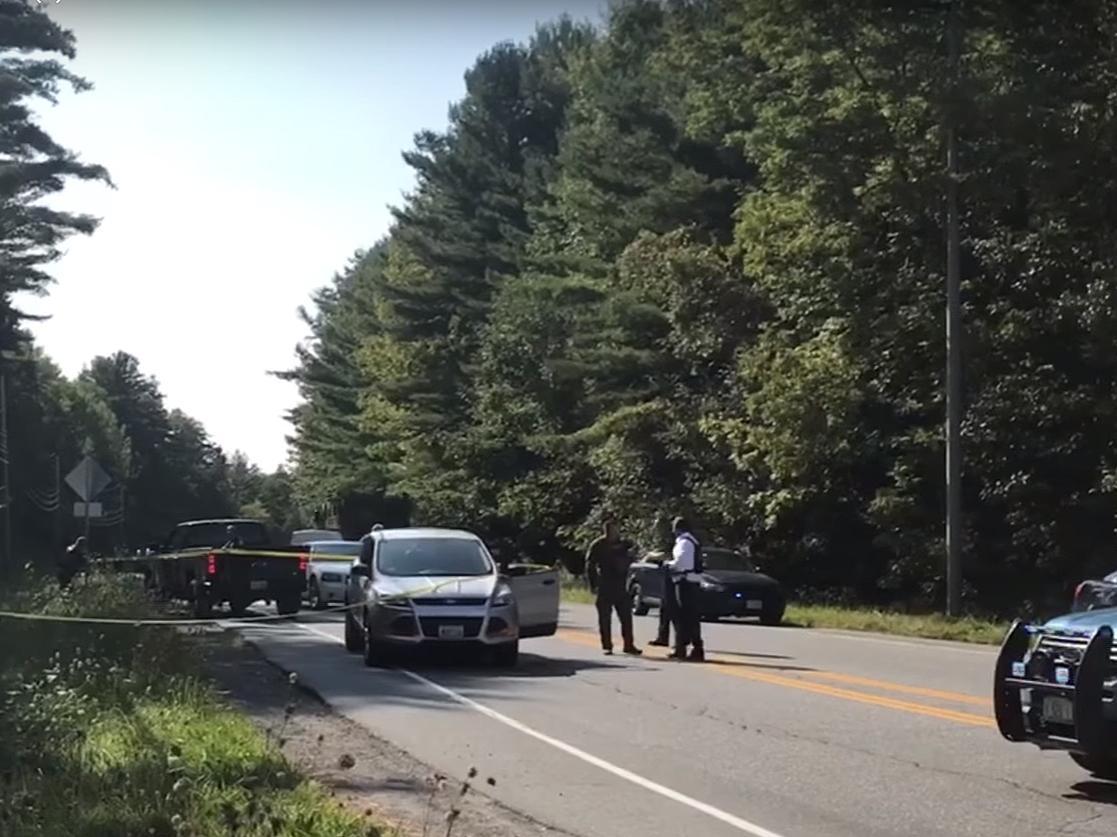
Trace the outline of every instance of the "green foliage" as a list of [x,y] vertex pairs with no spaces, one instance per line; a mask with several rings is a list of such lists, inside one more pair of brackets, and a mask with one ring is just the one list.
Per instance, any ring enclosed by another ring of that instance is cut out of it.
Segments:
[[[422,134],[408,157],[419,177],[359,295],[338,287],[319,296],[315,349],[294,373],[305,398],[296,480],[341,503],[352,492],[407,495],[424,521],[463,523],[515,548],[570,562],[608,509],[647,547],[661,544],[664,518],[684,509],[716,540],[749,547],[791,586],[832,599],[935,606],[942,596],[943,465],[944,125],[955,122],[962,150],[963,280],[966,332],[966,595],[974,607],[1000,610],[1063,601],[1081,575],[1111,570],[1117,509],[1112,340],[1117,331],[1113,140],[1113,2],[1027,5],[978,0],[964,4],[962,82],[953,89],[946,64],[944,7],[873,2],[850,7],[812,0],[632,0],[615,5],[603,30],[592,37],[568,25],[545,29],[526,46],[500,45],[478,60],[445,134]],[[349,448],[328,447],[314,435],[315,422],[348,429]],[[321,373],[323,362],[345,381],[344,402]],[[352,482],[319,476],[359,472]]]
[[74,37],[42,10],[21,0],[1,0],[0,5],[0,157],[0,349],[13,349],[16,330],[24,315],[12,307],[12,295],[21,292],[42,293],[50,278],[44,268],[59,257],[61,244],[71,233],[92,233],[97,221],[89,216],[53,209],[41,203],[42,198],[59,193],[71,179],[109,181],[107,172],[99,166],[82,163],[77,156],[58,144],[37,123],[32,112],[36,101],[54,103],[64,85],[78,92],[91,88],[89,82],[73,74],[51,55],[74,58]]
[[[169,628],[8,621],[0,657],[0,775],[0,832],[37,837],[143,835],[217,837],[224,834],[321,836],[378,834],[378,830],[338,807],[319,787],[303,779],[285,760],[278,748],[218,697],[189,661],[198,660],[201,641]],[[92,574],[61,595],[51,582],[31,582],[0,603],[3,608],[71,616],[113,616],[141,618],[152,610],[139,585],[122,576]]]

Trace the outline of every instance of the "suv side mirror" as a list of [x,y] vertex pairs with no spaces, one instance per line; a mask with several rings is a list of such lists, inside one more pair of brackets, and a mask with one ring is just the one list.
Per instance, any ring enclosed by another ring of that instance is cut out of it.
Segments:
[[351,577],[362,578],[366,578],[370,577],[370,571],[368,566],[360,563],[357,563],[352,566],[350,573]]

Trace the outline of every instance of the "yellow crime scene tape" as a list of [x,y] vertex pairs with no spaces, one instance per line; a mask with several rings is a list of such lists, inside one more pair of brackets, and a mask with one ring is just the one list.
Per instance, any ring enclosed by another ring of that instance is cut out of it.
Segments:
[[99,564],[119,564],[158,560],[167,560],[197,557],[204,557],[211,554],[223,556],[283,558],[315,562],[323,560],[353,562],[357,557],[352,555],[264,550],[229,548],[198,548],[171,553],[91,559],[90,563]]
[[[16,611],[0,611],[0,619],[80,624],[123,625],[138,627],[163,626],[198,626],[231,623],[235,624],[287,620],[294,618],[297,614],[278,615],[274,614],[246,617],[213,617],[202,619],[131,619],[127,618],[64,616]],[[408,599],[419,594],[427,594],[435,592],[444,587],[472,577],[467,576],[449,578],[421,589],[416,588],[398,593],[386,598],[390,600]],[[364,606],[364,602],[346,605],[330,606],[321,610],[311,611],[315,615],[343,612]],[[108,559],[115,562],[123,559]]]

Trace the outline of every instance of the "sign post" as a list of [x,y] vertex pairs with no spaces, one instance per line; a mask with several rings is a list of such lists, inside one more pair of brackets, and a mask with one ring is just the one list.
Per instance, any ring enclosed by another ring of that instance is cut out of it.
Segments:
[[91,517],[101,517],[101,504],[91,502],[111,483],[111,478],[91,456],[85,456],[66,477],[65,481],[84,502],[74,504],[74,516],[84,516],[84,533],[88,547]]

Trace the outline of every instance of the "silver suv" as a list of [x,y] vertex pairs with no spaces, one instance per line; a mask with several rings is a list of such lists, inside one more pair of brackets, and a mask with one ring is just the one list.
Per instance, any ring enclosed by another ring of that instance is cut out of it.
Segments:
[[520,638],[553,635],[557,629],[560,595],[557,569],[527,565],[512,565],[500,570],[481,538],[467,531],[426,528],[405,528],[373,531],[351,569],[346,594],[345,645],[350,652],[362,652],[367,666],[383,664],[387,651],[426,644],[465,643],[492,648],[497,664],[510,667],[517,663]]

